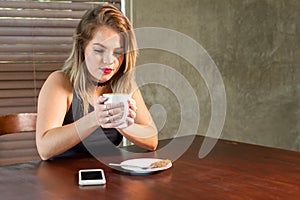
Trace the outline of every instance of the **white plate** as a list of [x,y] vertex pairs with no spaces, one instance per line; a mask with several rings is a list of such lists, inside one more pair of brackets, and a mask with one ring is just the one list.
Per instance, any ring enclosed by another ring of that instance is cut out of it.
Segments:
[[[121,162],[121,165],[132,165],[141,167],[145,167],[149,166],[154,162],[163,160],[164,159],[146,158],[140,158],[136,159],[132,159]],[[133,172],[134,173],[149,173],[158,171],[165,170],[171,167],[172,165],[171,161],[167,166],[163,167],[155,168],[144,169],[140,169],[135,167],[126,166],[122,166],[123,169],[129,170]]]

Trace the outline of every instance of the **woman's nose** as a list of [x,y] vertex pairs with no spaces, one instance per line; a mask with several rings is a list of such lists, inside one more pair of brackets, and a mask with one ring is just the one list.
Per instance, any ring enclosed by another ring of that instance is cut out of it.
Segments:
[[109,65],[113,63],[114,62],[114,58],[112,54],[111,53],[107,53],[103,55],[103,63],[107,65]]

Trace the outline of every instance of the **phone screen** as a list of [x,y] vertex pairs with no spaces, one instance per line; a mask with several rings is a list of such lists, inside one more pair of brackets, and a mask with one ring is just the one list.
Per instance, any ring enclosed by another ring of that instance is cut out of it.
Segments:
[[102,174],[100,171],[91,171],[87,172],[88,171],[84,172],[81,172],[81,176],[82,180],[94,180],[103,179]]

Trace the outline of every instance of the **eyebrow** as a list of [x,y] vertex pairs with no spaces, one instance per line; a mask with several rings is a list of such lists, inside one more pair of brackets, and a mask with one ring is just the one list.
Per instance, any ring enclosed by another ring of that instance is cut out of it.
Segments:
[[[98,43],[93,43],[93,45],[96,45],[106,49],[108,48],[102,44]],[[122,49],[123,51],[124,47],[122,46],[120,47],[114,48],[117,50],[121,50]]]

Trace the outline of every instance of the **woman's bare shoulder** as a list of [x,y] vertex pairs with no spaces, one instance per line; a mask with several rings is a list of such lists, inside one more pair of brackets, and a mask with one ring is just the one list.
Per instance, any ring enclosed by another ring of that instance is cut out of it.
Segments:
[[61,82],[60,81],[69,83],[70,85],[70,80],[69,78],[64,72],[60,71],[56,71],[52,72],[49,76],[48,79],[55,79],[53,80],[57,81]]
[[48,85],[50,85],[58,88],[61,87],[62,87],[68,90],[72,90],[72,85],[69,78],[64,72],[60,71],[53,71],[49,76],[46,81]]

